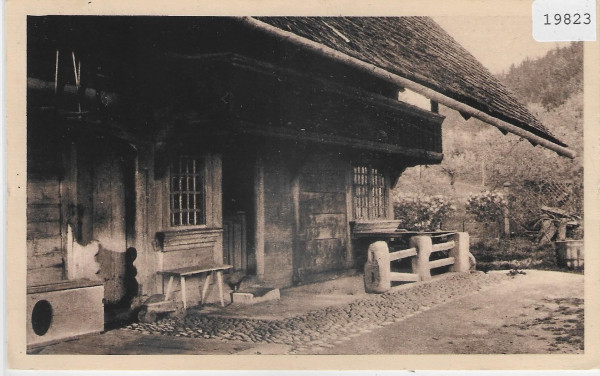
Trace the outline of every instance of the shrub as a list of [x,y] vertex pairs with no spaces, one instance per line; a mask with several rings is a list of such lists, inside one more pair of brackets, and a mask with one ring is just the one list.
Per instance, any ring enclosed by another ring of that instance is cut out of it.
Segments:
[[507,203],[505,199],[501,194],[494,192],[486,191],[486,192],[470,195],[466,202],[466,211],[471,215],[479,222],[487,224],[488,223],[499,223],[503,218],[505,209],[507,208]]
[[443,223],[457,208],[452,204],[451,200],[443,196],[432,196],[421,198],[404,198],[400,199],[394,203],[394,213],[395,219],[400,220],[400,227],[413,231],[430,231],[440,229]]
[[509,239],[483,239],[477,242],[470,247],[471,252],[477,260],[477,269],[483,271],[493,270],[526,269],[560,270],[564,271],[568,269],[558,267],[556,263],[556,254],[554,246],[549,244],[540,246],[529,239],[520,237]]

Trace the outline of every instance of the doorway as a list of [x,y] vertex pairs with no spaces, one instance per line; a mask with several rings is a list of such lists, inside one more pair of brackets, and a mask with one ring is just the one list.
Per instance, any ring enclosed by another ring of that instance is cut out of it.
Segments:
[[255,219],[254,196],[254,175],[255,161],[242,153],[223,155],[222,173],[223,201],[223,263],[233,265],[233,270],[255,275],[256,271],[255,249],[253,232]]

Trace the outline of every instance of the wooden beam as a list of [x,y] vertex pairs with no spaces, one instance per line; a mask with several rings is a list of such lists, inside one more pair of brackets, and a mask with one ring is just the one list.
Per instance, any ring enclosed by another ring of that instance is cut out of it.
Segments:
[[390,272],[390,280],[393,281],[400,282],[398,281],[407,282],[415,282],[420,280],[419,275],[414,273],[406,273]]
[[329,92],[343,97],[350,100],[375,106],[384,106],[389,109],[396,112],[400,112],[405,115],[429,122],[442,123],[445,117],[433,112],[426,111],[416,106],[376,93],[352,86],[341,84],[333,80],[322,78],[318,76],[304,73],[294,69],[287,68],[264,61],[251,58],[233,53],[224,53],[220,54],[179,55],[173,54],[170,55],[179,60],[194,60],[194,70],[197,66],[197,62],[209,62],[230,64],[231,66],[271,77],[276,74],[285,80],[289,80],[304,85],[310,84],[312,86],[317,85]]
[[264,280],[265,267],[264,242],[265,221],[264,212],[264,166],[262,158],[259,156],[256,161],[254,183],[255,207],[256,212],[255,223],[255,243],[256,271],[258,280],[260,281]]
[[453,241],[443,243],[435,244],[432,247],[432,252],[442,251],[454,248],[455,244],[455,242]]
[[284,41],[304,48],[366,73],[394,84],[414,91],[430,99],[462,113],[476,118],[484,122],[527,139],[569,158],[574,158],[577,154],[572,150],[562,146],[546,138],[537,135],[520,127],[495,117],[464,103],[458,101],[425,86],[408,79],[387,71],[377,66],[363,61],[321,44],[268,24],[248,16],[239,18],[243,23],[254,30],[267,33]]
[[352,163],[348,160],[346,160],[345,180],[346,182],[345,192],[346,210],[346,245],[346,266],[351,267],[354,262],[354,245],[352,239],[352,230],[350,222],[354,220],[353,205],[354,196],[353,179],[353,167]]
[[[91,102],[100,102],[105,107],[111,107],[116,106],[122,103],[122,96],[116,93],[101,91],[99,91],[93,88],[78,88],[76,85],[67,85],[62,86],[62,93],[72,96],[77,96]],[[27,89],[30,90],[45,92],[54,96],[55,92],[54,82],[49,82],[35,78],[29,77],[27,79]]]
[[[220,154],[213,154],[211,153],[209,157],[210,163],[210,173],[212,189],[212,196],[211,200],[212,210],[212,217],[210,222],[214,228],[221,228],[223,220],[222,211],[222,158]],[[214,260],[217,261],[222,262],[222,254]]]
[[411,248],[407,249],[395,252],[391,252],[390,255],[390,261],[393,261],[401,259],[410,257],[417,256],[417,249],[415,248]]
[[406,168],[410,167],[412,167],[408,165],[408,160],[406,164],[406,165],[399,166],[395,166],[391,168],[389,168],[390,184],[390,188],[393,190],[397,185],[400,178],[403,173],[405,172]]
[[454,264],[455,260],[454,257],[449,257],[447,258],[441,259],[429,262],[429,268],[432,269],[445,266]]
[[299,171],[290,171],[292,174],[291,188],[290,186],[292,201],[293,220],[292,231],[292,265],[294,282],[300,282],[300,277],[298,274],[301,261],[300,258],[301,252],[298,238],[300,229],[300,184]]
[[[409,148],[391,144],[339,136],[328,135],[302,131],[279,127],[257,125],[252,123],[241,120],[237,120],[240,126],[236,127],[235,130],[222,127],[208,131],[215,135],[225,135],[230,136],[232,133],[236,135],[254,135],[264,137],[270,137],[299,142],[310,142],[357,149],[390,154],[417,159],[422,163],[427,163],[432,164],[441,162],[444,154],[426,150]],[[190,121],[191,124],[205,123],[203,121]]]
[[385,199],[387,204],[386,211],[386,219],[391,219],[391,220],[395,219],[394,204],[392,197],[392,190],[393,188],[392,183],[396,183],[395,179],[395,177],[390,177],[389,170],[384,167],[383,169],[385,195]]

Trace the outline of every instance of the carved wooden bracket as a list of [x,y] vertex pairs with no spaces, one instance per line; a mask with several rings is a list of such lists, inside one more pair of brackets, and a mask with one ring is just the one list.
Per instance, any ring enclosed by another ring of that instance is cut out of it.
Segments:
[[407,166],[400,166],[390,169],[389,174],[390,172],[390,184],[391,190],[395,188],[398,182],[400,177],[404,172],[406,170]]

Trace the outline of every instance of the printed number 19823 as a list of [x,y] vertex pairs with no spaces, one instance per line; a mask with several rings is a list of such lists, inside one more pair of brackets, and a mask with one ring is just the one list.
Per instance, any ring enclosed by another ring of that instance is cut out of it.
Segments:
[[584,14],[576,13],[571,14],[569,13],[561,14],[557,13],[553,15],[549,14],[544,14],[545,20],[544,25],[557,25],[561,24],[568,25],[578,25],[582,24],[587,25],[591,23],[591,17],[590,13],[582,13]]

